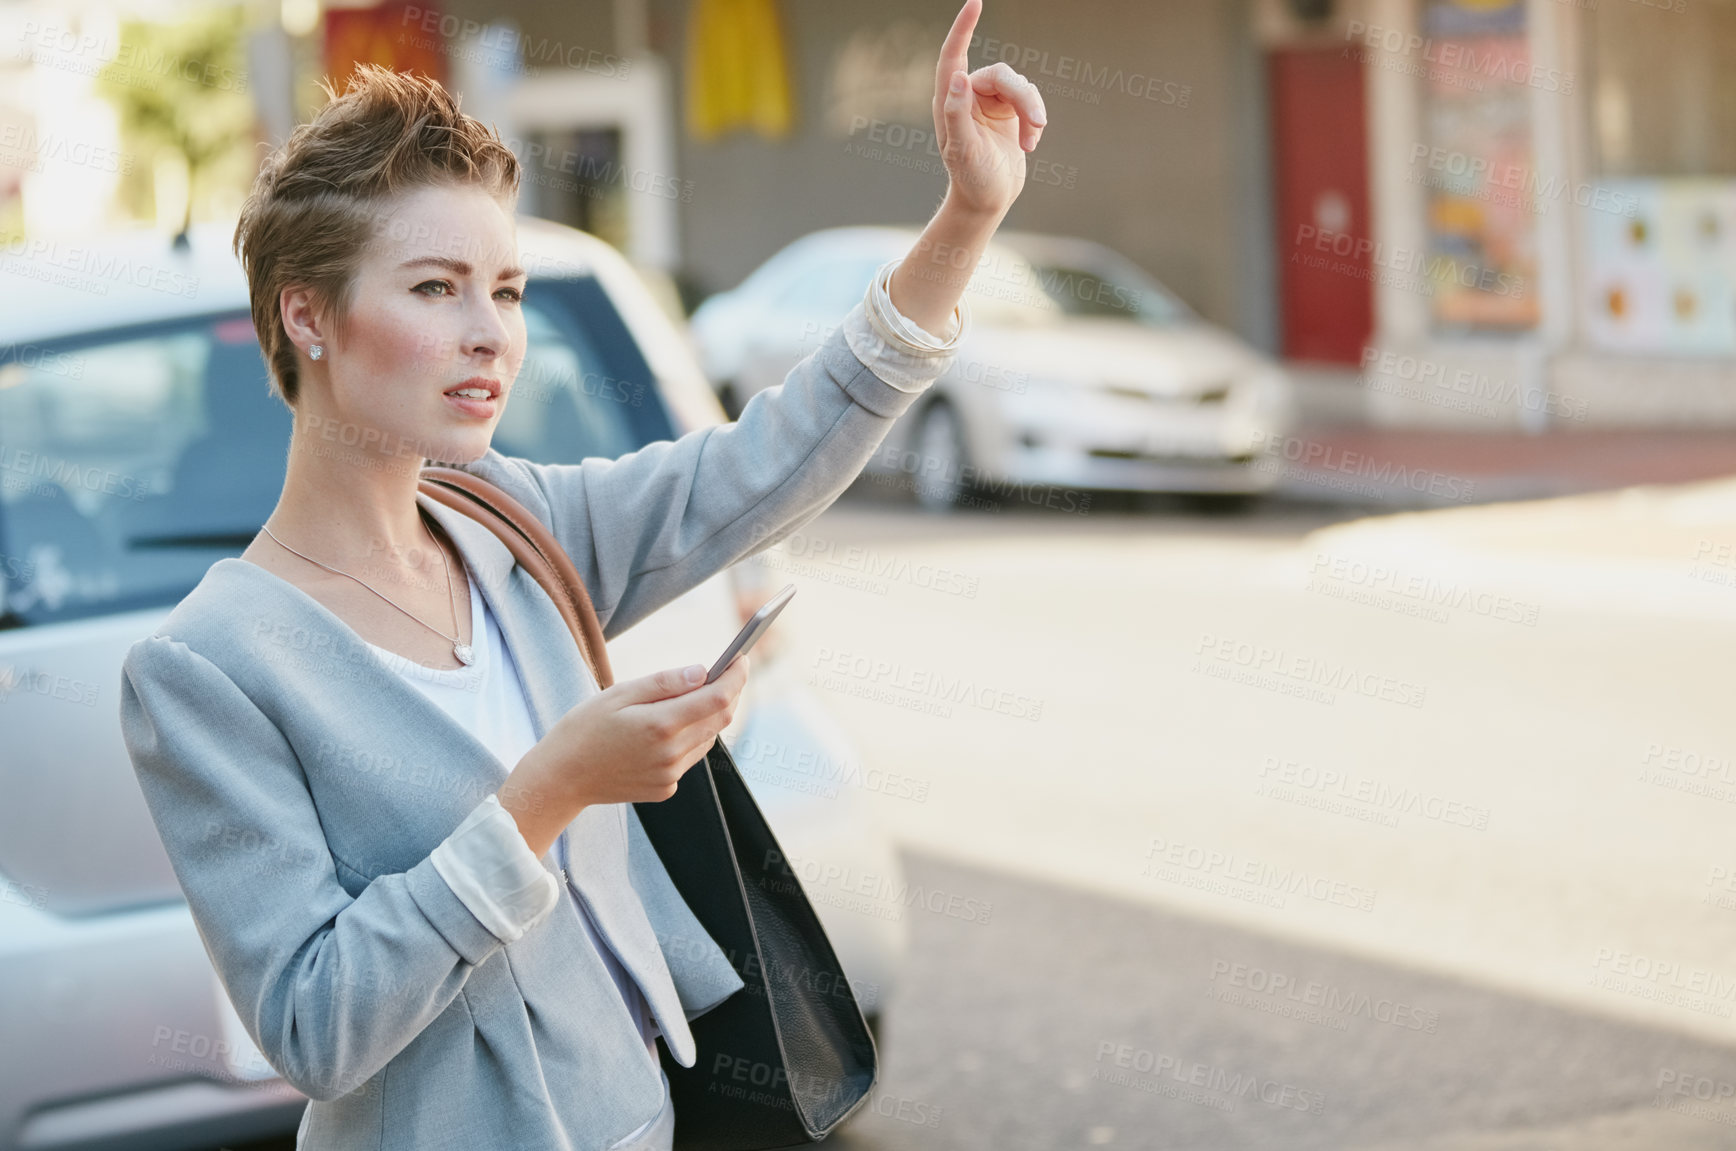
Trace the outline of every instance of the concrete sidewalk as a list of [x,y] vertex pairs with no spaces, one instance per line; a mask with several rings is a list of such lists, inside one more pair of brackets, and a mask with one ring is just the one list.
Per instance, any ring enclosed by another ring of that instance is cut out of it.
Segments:
[[1301,428],[1283,443],[1278,493],[1289,498],[1413,508],[1556,496],[1652,484],[1672,484],[1736,476],[1736,435],[1728,432],[1600,430],[1539,434],[1382,428],[1335,424]]
[[1673,484],[1736,476],[1736,432],[1692,429],[1557,428],[1537,435],[1510,428],[1415,428],[1382,426],[1373,419],[1354,367],[1287,363],[1300,403],[1300,424],[1284,444],[1280,494],[1295,500],[1415,508],[1556,496],[1655,484]]

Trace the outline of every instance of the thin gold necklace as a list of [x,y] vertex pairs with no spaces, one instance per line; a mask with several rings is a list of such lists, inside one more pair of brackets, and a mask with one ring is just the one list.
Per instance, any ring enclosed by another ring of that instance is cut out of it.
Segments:
[[[402,607],[361,579],[309,557],[286,544],[273,534],[267,525],[262,524],[262,530],[282,547],[328,571],[351,578],[417,622],[434,631],[453,644],[453,655],[465,666],[473,665],[475,659],[472,645],[461,642],[456,636],[447,635]],[[433,540],[436,550],[440,553],[446,574],[450,604],[452,608],[454,628],[457,629],[456,603],[448,558],[437,540]]]

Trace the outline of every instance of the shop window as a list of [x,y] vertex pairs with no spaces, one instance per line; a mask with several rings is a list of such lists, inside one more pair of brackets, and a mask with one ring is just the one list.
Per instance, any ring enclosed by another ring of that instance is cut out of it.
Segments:
[[1732,46],[1736,44],[1736,0],[1658,0],[1606,3],[1586,12],[1585,59],[1593,81],[1586,109],[1590,142],[1588,162],[1596,182],[1594,198],[1583,215],[1586,275],[1580,292],[1587,343],[1604,350],[1687,357],[1736,355],[1736,68],[1731,67]]
[[1586,13],[1590,63],[1595,79],[1591,112],[1597,171],[1605,177],[1736,177],[1736,71],[1731,57],[1736,48],[1736,0],[1655,0],[1655,4],[1605,3]]

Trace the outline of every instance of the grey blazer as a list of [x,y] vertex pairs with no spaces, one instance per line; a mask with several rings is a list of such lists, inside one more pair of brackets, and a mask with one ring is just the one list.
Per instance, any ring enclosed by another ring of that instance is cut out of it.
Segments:
[[[326,1149],[608,1148],[659,1112],[663,1079],[567,898],[519,939],[504,943],[467,909],[430,862],[430,853],[500,782],[509,768],[380,660],[348,625],[304,592],[260,567],[235,558],[219,560],[154,633],[126,654],[120,703],[124,737],[145,797],[214,968],[253,1042],[284,1079],[311,1098],[299,1147]],[[616,636],[720,570],[779,541],[822,512],[852,481],[918,392],[879,379],[853,350],[865,328],[860,308],[781,384],[754,397],[738,420],[649,445],[620,459],[552,467],[490,451],[466,469],[504,487],[550,527],[585,579],[608,637]],[[574,878],[598,925],[644,994],[673,1056],[685,1067],[697,1062],[689,1022],[744,986],[730,959],[704,932],[669,880],[630,804],[588,807],[566,830]],[[538,735],[597,688],[550,599],[486,528],[426,497],[418,497],[457,544],[517,661]],[[931,359],[931,381],[948,361]]]

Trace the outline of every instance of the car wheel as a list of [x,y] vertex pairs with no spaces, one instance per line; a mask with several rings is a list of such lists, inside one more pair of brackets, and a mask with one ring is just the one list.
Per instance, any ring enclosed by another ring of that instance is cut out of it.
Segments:
[[914,478],[915,501],[925,511],[933,513],[956,511],[974,487],[967,478],[970,463],[961,419],[951,404],[938,400],[929,404],[923,414],[915,436],[915,448],[920,463]]

